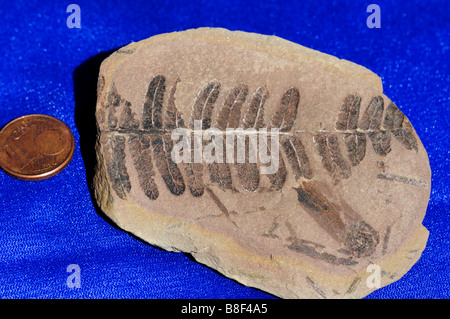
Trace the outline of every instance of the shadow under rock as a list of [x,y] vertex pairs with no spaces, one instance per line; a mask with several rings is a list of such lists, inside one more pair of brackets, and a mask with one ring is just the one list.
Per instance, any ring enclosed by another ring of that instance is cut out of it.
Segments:
[[100,53],[90,58],[77,67],[73,73],[74,96],[75,104],[75,121],[80,137],[80,150],[85,166],[86,178],[92,202],[97,213],[106,220],[114,227],[118,228],[101,210],[97,203],[94,195],[93,180],[95,173],[96,159],[95,142],[96,144],[97,131],[95,114],[97,98],[97,83],[101,63],[117,49],[112,50]]

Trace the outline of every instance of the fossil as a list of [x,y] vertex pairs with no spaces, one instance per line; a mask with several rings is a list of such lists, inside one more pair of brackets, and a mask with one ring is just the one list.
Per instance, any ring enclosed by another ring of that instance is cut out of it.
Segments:
[[[380,78],[361,66],[298,45],[276,37],[218,29],[203,28],[155,36],[120,49],[102,63],[98,84],[97,118],[98,130],[97,151],[98,163],[94,182],[96,197],[101,208],[118,225],[152,244],[168,250],[188,252],[197,260],[242,283],[284,298],[361,298],[378,288],[399,279],[419,258],[426,244],[428,232],[422,225],[430,193],[430,171],[427,154],[411,123],[396,105],[383,94]],[[376,264],[380,277],[376,285],[370,283],[374,277],[367,266]],[[174,137],[173,132],[186,132],[184,147],[179,147],[180,140]],[[180,156],[189,160],[178,161],[173,157],[178,149]],[[277,169],[267,173],[268,166]],[[265,131],[275,132],[262,137]]]

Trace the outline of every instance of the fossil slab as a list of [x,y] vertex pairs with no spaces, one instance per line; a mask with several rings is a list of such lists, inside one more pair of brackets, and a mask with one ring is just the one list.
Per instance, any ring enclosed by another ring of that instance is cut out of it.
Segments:
[[95,178],[95,192],[100,207],[119,226],[152,244],[168,250],[188,252],[197,260],[242,283],[284,298],[361,298],[378,288],[396,281],[408,271],[419,258],[426,244],[428,233],[422,224],[429,198],[431,173],[426,151],[408,119],[383,92],[380,78],[362,66],[315,51],[276,37],[218,29],[203,28],[160,35],[120,48],[102,63],[98,83],[97,120],[99,133],[97,147],[98,165]]

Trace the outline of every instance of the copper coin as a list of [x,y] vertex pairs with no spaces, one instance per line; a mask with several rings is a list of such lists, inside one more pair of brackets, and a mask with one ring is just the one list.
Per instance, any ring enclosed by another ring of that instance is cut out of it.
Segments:
[[0,132],[0,166],[5,172],[14,177],[23,180],[32,181],[45,179],[54,176],[65,168],[72,158],[74,152],[75,144],[73,135],[68,126],[61,121],[53,117],[46,115],[33,114],[24,116],[16,119],[7,124]]

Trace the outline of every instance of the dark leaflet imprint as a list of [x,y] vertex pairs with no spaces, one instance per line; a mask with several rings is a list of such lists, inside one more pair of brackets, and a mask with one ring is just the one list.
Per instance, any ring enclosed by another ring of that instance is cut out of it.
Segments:
[[395,104],[391,102],[388,106],[386,112],[383,125],[385,129],[391,132],[394,136],[406,149],[418,151],[418,144],[413,132],[413,128],[411,124],[404,114],[401,112]]
[[361,97],[351,94],[345,98],[335,123],[335,127],[337,131],[342,131],[345,144],[347,148],[347,154],[352,166],[356,166],[363,160],[366,153],[366,141],[368,137],[376,154],[382,156],[386,156],[391,150],[391,133],[406,149],[418,151],[417,140],[413,132],[412,125],[394,103],[390,102],[386,110],[385,110],[383,97],[379,96],[373,97],[359,120]]
[[[203,183],[203,165],[194,163],[191,160],[191,163],[181,163],[183,168],[188,186],[192,195],[196,197],[203,195],[205,187]],[[184,120],[182,118],[181,114],[176,107],[175,102],[175,94],[177,85],[181,80],[177,78],[171,90],[166,109],[165,114],[165,128],[167,132],[171,132],[174,128],[185,128]],[[193,142],[191,146],[193,150]]]
[[345,179],[351,177],[351,168],[345,160],[342,155],[339,147],[338,138],[335,134],[323,132],[319,132],[314,135],[314,141],[319,154],[321,156],[323,165],[333,178],[338,179]]
[[[234,128],[238,127],[241,115],[241,110],[242,106],[245,101],[248,94],[248,86],[245,84],[240,84],[229,92],[226,97],[224,102],[219,109],[214,127],[224,132],[228,128]],[[210,163],[208,166],[210,173],[210,178],[212,182],[217,184],[221,189],[233,189],[230,165],[224,160],[223,163]],[[226,141],[224,137],[223,144],[223,159],[225,159],[227,154],[226,149]]]
[[390,133],[385,130],[381,128],[381,125],[384,108],[384,101],[381,96],[377,96],[372,99],[369,104],[366,110],[362,116],[359,125],[360,129],[367,132],[368,136],[371,141],[374,150],[377,154],[382,156],[386,155],[391,151],[390,144]]
[[102,137],[103,143],[109,146],[110,151],[105,152],[105,156],[110,164],[107,165],[108,173],[110,177],[112,186],[118,196],[122,199],[126,199],[126,193],[130,192],[131,188],[131,184],[129,178],[126,166],[125,165],[125,137],[118,135],[111,135],[107,137]]
[[[195,121],[201,121],[201,129],[204,130],[210,129],[212,124],[212,117],[216,101],[220,93],[221,84],[216,81],[211,81],[204,86],[198,93],[197,97],[194,103],[191,121],[191,129],[195,129]],[[231,173],[229,168],[226,164],[213,162],[208,164],[208,168],[211,182],[218,184],[223,189],[231,189],[232,187]],[[233,106],[225,105],[219,110],[221,118],[220,121],[222,125],[226,125],[226,122]],[[240,92],[233,91],[236,95],[228,95],[227,103],[237,98]],[[193,163],[191,166],[196,168],[198,172],[203,169],[203,163]],[[203,141],[197,144],[203,147],[205,144]],[[221,155],[215,153],[214,149],[212,156]],[[194,149],[194,141],[192,141],[192,149]],[[221,157],[223,160],[223,154]]]
[[142,117],[143,121],[142,125],[144,130],[153,128],[159,130],[162,134],[151,134],[151,146],[156,166],[171,193],[175,195],[180,195],[185,191],[185,186],[182,175],[177,165],[171,160],[171,153],[173,146],[173,142],[170,137],[170,133],[166,135],[163,130],[163,103],[165,90],[166,88],[165,83],[166,81],[164,76],[158,75],[153,78],[149,85],[146,97],[144,104]]
[[171,139],[170,134],[163,134],[159,135],[155,134],[152,138],[152,149],[156,164],[157,167],[165,183],[172,194],[176,195],[180,195],[185,191],[185,186],[182,175],[177,165],[173,162],[171,158],[171,154],[173,143]]
[[134,164],[138,175],[139,180],[139,184],[141,188],[148,197],[153,200],[159,196],[159,192],[156,184],[154,178],[155,174],[153,168],[152,156],[151,147],[151,139],[145,135],[131,134],[128,141],[131,155]]
[[[302,177],[308,179],[312,178],[312,173],[304,146],[299,137],[295,135],[289,135],[283,134],[280,139],[280,148],[283,150],[286,157],[297,180],[298,180]],[[284,94],[277,109],[271,119],[271,128],[278,128],[282,132],[290,132],[297,117],[298,107],[300,100],[300,94],[297,88],[294,87],[287,90]],[[286,179],[287,173],[283,159],[280,155],[279,162],[280,165],[278,170],[275,174],[269,175],[272,185],[272,190],[277,190],[281,189]]]
[[162,114],[163,102],[165,90],[165,76],[159,75],[153,78],[153,80],[149,84],[143,108],[142,121],[142,128],[144,129],[157,128],[162,129]]
[[[252,144],[249,136],[245,136],[244,146],[245,158],[245,163],[237,163],[237,151],[235,155],[235,162],[234,167],[241,185],[248,191],[256,191],[259,186],[260,178],[258,163],[250,163],[249,156],[251,147],[258,147]],[[233,126],[236,128],[239,127],[245,130],[251,128],[257,130],[265,126],[264,121],[264,105],[268,96],[267,88],[265,86],[257,89],[253,95],[240,125]],[[239,123],[230,123],[234,125]]]
[[[219,94],[221,85],[216,81],[212,81],[208,83],[199,91],[194,103],[191,118],[191,122],[190,126],[191,130],[195,130],[195,121],[201,121],[201,129],[204,130],[209,129],[211,126],[212,112]],[[202,190],[192,192],[192,187],[190,192],[195,196],[200,196],[204,193],[203,176],[203,163],[195,163],[195,157],[194,153],[196,150],[196,145],[194,140],[192,138],[191,144],[192,154],[191,163],[187,164],[188,168],[188,176],[195,180]],[[214,177],[219,178],[218,175],[214,175],[214,169],[211,168],[211,178],[214,182]],[[198,145],[203,146],[203,141],[199,141]]]
[[358,165],[364,159],[366,148],[366,138],[365,134],[356,131],[359,116],[361,97],[350,94],[345,98],[340,110],[335,126],[337,130],[346,131],[350,131],[350,133],[344,133],[344,139],[347,150],[348,157],[352,166]]

